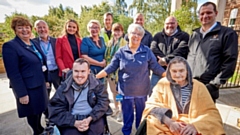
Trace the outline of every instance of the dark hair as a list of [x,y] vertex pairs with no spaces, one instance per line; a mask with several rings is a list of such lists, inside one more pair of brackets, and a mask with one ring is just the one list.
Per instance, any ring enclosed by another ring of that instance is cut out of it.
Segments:
[[80,34],[79,33],[79,26],[76,20],[72,19],[70,19],[65,23],[63,32],[61,32],[65,35],[67,35],[67,28],[66,28],[68,23],[72,22],[76,24],[77,26],[77,30],[75,34],[75,36],[78,36],[76,37],[81,38]]
[[104,14],[104,17],[106,17],[110,15],[112,18],[113,20],[113,14],[109,12],[108,12]]
[[112,31],[118,30],[119,31],[124,31],[123,28],[123,26],[119,23],[114,23],[112,26]]
[[89,69],[90,69],[90,63],[88,62],[89,61],[83,58],[79,58],[75,60],[74,63],[77,63],[81,65],[84,63],[86,63],[87,64]]
[[31,30],[32,29],[32,25],[29,20],[21,16],[17,16],[13,18],[11,24],[11,28],[15,31],[16,26],[30,26]]
[[217,8],[215,3],[211,2],[206,2],[200,6],[198,13],[200,13],[201,8],[204,6],[212,5],[213,6],[213,10],[216,12],[217,12]]

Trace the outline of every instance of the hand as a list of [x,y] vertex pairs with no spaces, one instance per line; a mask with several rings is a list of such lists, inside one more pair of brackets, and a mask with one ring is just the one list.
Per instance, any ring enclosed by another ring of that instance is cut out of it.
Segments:
[[48,82],[46,82],[46,88],[49,89],[50,89],[50,83]]
[[70,69],[68,68],[66,68],[62,70],[63,73],[67,73]]
[[188,124],[184,126],[181,130],[180,134],[183,135],[197,135],[198,133],[195,127],[193,126],[195,125],[189,124]]
[[26,96],[19,98],[19,102],[22,104],[28,104],[29,102],[29,96],[27,94]]
[[106,65],[106,60],[104,58],[102,62],[100,62],[100,67],[105,67]]
[[167,64],[164,58],[162,58],[158,56],[156,57],[159,59],[158,62],[161,66],[167,66]]
[[182,126],[180,122],[171,122],[169,126],[169,128],[170,132],[174,134],[175,135],[180,135],[181,129]]

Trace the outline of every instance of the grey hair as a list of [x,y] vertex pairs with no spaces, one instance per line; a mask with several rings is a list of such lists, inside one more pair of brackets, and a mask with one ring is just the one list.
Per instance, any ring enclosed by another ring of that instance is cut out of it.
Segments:
[[34,24],[34,28],[36,28],[38,23],[42,22],[46,24],[48,26],[47,22],[43,20],[36,20]]
[[93,19],[89,21],[87,25],[87,29],[89,33],[90,32],[90,28],[89,28],[92,23],[94,23],[98,25],[99,29],[101,29],[101,25],[99,21],[94,19]]
[[142,36],[143,37],[145,33],[145,30],[144,29],[141,25],[133,23],[131,24],[130,24],[127,31],[128,33],[129,34],[135,30],[136,29],[141,32]]

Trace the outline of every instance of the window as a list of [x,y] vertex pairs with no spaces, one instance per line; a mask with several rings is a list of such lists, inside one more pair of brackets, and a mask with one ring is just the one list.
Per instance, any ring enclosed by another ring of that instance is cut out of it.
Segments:
[[231,10],[231,12],[229,22],[228,27],[232,27],[232,29],[235,25],[236,17],[237,19],[238,8],[235,8]]

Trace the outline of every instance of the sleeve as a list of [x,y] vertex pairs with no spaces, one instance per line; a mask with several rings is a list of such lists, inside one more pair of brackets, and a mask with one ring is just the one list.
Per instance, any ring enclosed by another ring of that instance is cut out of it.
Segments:
[[20,58],[17,53],[17,52],[10,43],[10,42],[3,44],[2,52],[4,64],[6,71],[8,77],[10,81],[10,84],[14,91],[17,98],[20,98],[25,96],[28,95],[28,92],[26,87],[19,69],[20,62]]
[[81,54],[84,55],[88,55],[89,53],[89,46],[87,42],[87,38],[83,38],[81,45],[81,49],[79,50],[81,50]]
[[205,85],[199,82],[195,81],[194,83],[192,95],[191,100],[192,103],[190,104],[189,113],[190,119],[189,123],[193,124],[199,133],[204,134],[217,134],[219,135],[225,132],[223,130],[222,120],[218,110],[215,105]]
[[160,35],[160,33],[157,33],[153,38],[153,39],[151,43],[150,48],[154,54],[157,59],[157,56],[161,57],[165,57],[165,56],[162,51],[158,48],[158,43],[159,45],[158,40],[158,39]]
[[56,49],[55,47],[56,51],[56,61],[58,66],[61,72],[64,68],[65,70],[65,66],[63,61],[63,57],[62,50],[63,52],[62,48],[63,50],[62,46],[63,42],[62,44],[62,38],[57,38],[56,43]]
[[188,47],[189,35],[187,33],[183,33],[182,38],[181,40],[180,38],[180,42],[178,46],[174,51],[173,49],[173,52],[165,57],[167,63],[169,63],[170,60],[176,56],[180,56],[185,58],[186,60],[189,51]]
[[93,108],[90,114],[89,114],[92,118],[92,120],[93,122],[99,119],[100,118],[107,112],[110,101],[109,102],[107,90],[105,89],[103,84],[101,83],[98,87],[97,85],[96,92],[97,93],[95,93],[97,97],[97,103]]
[[115,72],[119,67],[120,63],[120,55],[121,57],[120,48],[115,54],[111,61],[111,63],[103,70],[108,74]]
[[67,102],[67,101],[63,95],[61,90],[58,87],[58,91],[55,94],[51,99],[49,102],[48,108],[49,116],[49,120],[55,124],[62,127],[66,127],[70,126],[73,127],[75,122],[75,118],[74,117],[68,109],[69,105]]
[[162,76],[163,72],[165,72],[165,71],[162,66],[159,65],[155,57],[154,56],[153,52],[150,50],[149,51],[148,56],[149,54],[148,58],[149,56],[149,68],[156,74],[160,76]]
[[231,30],[231,33],[230,31],[228,35],[227,33],[223,40],[223,48],[222,59],[221,72],[216,76],[214,80],[209,83],[213,84],[217,84],[217,85],[221,84],[225,84],[228,79],[234,74],[234,71],[236,66],[238,55],[238,37],[236,33],[236,32]]
[[152,34],[150,33],[148,33],[148,47],[150,48],[152,40],[153,40]]
[[164,114],[165,115],[170,118],[172,117],[172,112],[170,108],[167,104],[167,98],[163,97],[166,96],[167,96],[168,93],[164,93],[162,90],[164,89],[164,84],[162,80],[153,88],[153,92],[148,100],[147,99],[145,110],[143,112],[142,120],[148,116],[148,115],[152,115],[157,118],[158,118],[159,121],[162,122],[162,118]]

